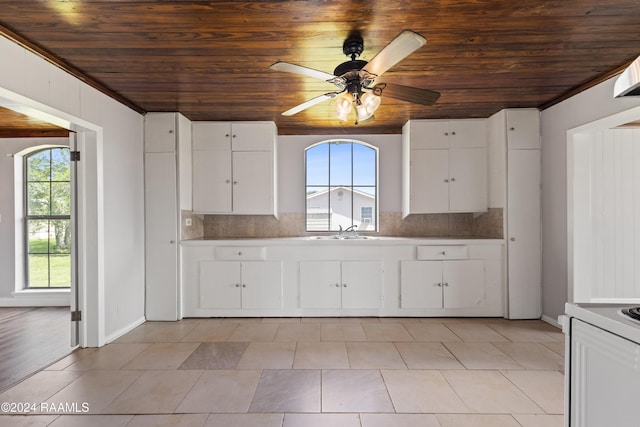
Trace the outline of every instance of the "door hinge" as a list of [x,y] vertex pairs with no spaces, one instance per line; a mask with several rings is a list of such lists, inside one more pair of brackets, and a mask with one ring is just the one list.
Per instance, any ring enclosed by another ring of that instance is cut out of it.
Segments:
[[70,154],[70,160],[73,161],[80,161],[80,151],[71,151]]
[[71,321],[75,322],[76,321],[81,321],[82,319],[81,315],[81,311],[72,311],[71,314]]

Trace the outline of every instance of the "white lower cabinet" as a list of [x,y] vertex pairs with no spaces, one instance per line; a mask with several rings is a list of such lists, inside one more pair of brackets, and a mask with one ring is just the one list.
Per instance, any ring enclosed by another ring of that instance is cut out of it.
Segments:
[[401,308],[412,309],[429,308],[433,309],[442,308],[463,308],[480,307],[484,305],[485,299],[484,261],[480,260],[453,260],[449,261],[401,261]]
[[382,274],[381,262],[376,261],[300,261],[299,266],[300,302],[301,308],[318,309],[379,309],[381,302]]
[[185,317],[217,317],[390,316],[402,317],[457,316],[500,316],[504,315],[504,242],[478,239],[426,239],[422,240],[388,239],[332,242],[282,238],[273,239],[198,241],[182,241],[182,309]]
[[200,296],[199,303],[200,308],[209,309],[267,309],[282,308],[282,280],[281,263],[276,261],[239,262],[235,261],[206,261],[200,262],[199,283]]

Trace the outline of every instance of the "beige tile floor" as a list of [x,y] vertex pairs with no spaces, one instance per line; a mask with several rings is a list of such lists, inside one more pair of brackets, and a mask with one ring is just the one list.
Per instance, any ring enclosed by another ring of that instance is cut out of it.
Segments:
[[0,394],[0,402],[34,404],[28,416],[17,414],[0,416],[1,426],[180,426],[311,427],[317,426],[398,427],[559,427],[563,425],[563,336],[561,331],[541,321],[508,321],[503,319],[423,318],[342,318],[254,319],[187,319],[180,322],[147,322],[104,348],[77,351]]

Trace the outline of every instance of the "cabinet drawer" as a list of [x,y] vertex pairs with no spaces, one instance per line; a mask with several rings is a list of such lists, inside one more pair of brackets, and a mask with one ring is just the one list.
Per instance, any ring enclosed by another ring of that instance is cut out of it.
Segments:
[[228,246],[226,247],[215,247],[215,256],[217,260],[266,260],[266,247],[234,247]]
[[448,245],[444,246],[417,246],[417,260],[433,260],[456,259],[468,259],[468,247],[465,245]]

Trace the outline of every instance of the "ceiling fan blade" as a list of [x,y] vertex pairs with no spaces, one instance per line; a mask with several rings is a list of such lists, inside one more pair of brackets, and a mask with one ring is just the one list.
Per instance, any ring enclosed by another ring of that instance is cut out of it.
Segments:
[[296,114],[319,103],[332,98],[333,98],[342,92],[331,92],[311,99],[288,110],[280,114],[286,116],[291,116]]
[[408,86],[386,83],[381,83],[374,86],[374,91],[379,90],[383,91],[384,95],[392,98],[418,104],[430,106],[436,103],[441,94],[436,91]]
[[406,30],[401,33],[385,47],[370,61],[364,67],[368,72],[379,76],[426,43],[426,39],[419,34],[410,30]]
[[325,81],[333,80],[336,76],[332,74],[317,70],[306,67],[285,62],[278,61],[270,66],[271,69],[278,71],[287,72],[306,76],[314,78]]

